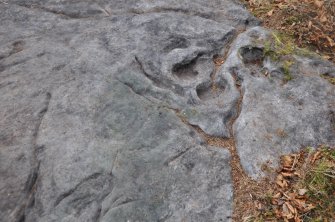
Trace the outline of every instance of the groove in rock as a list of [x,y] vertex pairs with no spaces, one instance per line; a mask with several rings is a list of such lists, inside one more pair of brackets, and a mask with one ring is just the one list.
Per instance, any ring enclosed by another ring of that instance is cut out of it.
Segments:
[[230,50],[232,46],[233,41],[237,38],[237,36],[246,31],[246,27],[245,26],[241,26],[236,28],[236,33],[232,35],[232,36],[227,43],[227,46],[225,50],[223,55],[219,55],[217,54],[213,56],[213,61],[215,65],[215,67],[213,72],[211,75],[212,87],[212,91],[214,92],[216,91],[218,87],[215,82],[216,80],[217,73],[220,69],[220,68],[225,62],[229,54]]
[[182,156],[192,148],[193,147],[189,147],[185,149],[186,150],[180,152],[176,155],[172,157],[163,164],[165,165],[169,165],[169,164],[177,159]]
[[175,111],[177,116],[181,119],[181,121],[192,128],[203,138],[207,145],[224,148],[229,150],[231,157],[230,164],[234,190],[234,196],[233,209],[232,220],[238,222],[243,221],[243,216],[242,212],[250,211],[254,209],[254,198],[253,194],[258,193],[262,193],[265,186],[270,186],[269,179],[265,178],[261,180],[257,181],[250,178],[245,172],[242,167],[238,153],[236,147],[236,143],[234,135],[233,126],[235,122],[238,118],[241,112],[243,99],[243,92],[241,86],[241,81],[238,76],[235,69],[233,69],[231,74],[235,81],[236,88],[237,88],[240,94],[239,98],[236,105],[236,113],[231,119],[228,124],[228,128],[231,136],[231,138],[227,138],[211,136],[205,133],[200,127],[190,124],[185,117],[181,115],[179,111]]
[[139,15],[143,14],[158,13],[181,13],[190,16],[196,16],[205,19],[209,19],[215,21],[210,14],[193,11],[192,11],[188,9],[177,8],[169,7],[159,7],[161,8],[156,7],[148,10],[144,10],[134,9],[128,11],[131,13],[133,13]]
[[101,213],[102,210],[101,205],[97,210],[93,218],[93,221],[97,222],[100,221]]
[[205,102],[211,99],[217,98],[218,96],[224,92],[225,88],[223,84],[217,84],[217,86],[216,86],[214,91],[212,82],[206,82],[202,84],[201,84],[196,87],[196,92],[199,99],[204,101]]
[[180,79],[187,80],[195,78],[198,74],[198,71],[194,70],[197,62],[199,58],[204,54],[202,53],[198,53],[194,58],[189,61],[183,61],[174,65],[172,69],[172,73]]
[[118,79],[116,79],[116,80],[127,87],[131,91],[135,94],[140,96],[151,103],[157,103],[153,101],[147,97],[142,94],[143,93],[136,92],[134,88],[131,84],[127,83],[124,82]]
[[158,79],[158,78],[151,75],[146,71],[143,65],[142,60],[141,62],[137,56],[135,56],[135,60],[137,64],[138,64],[141,71],[144,75],[147,78],[152,81],[153,84],[158,87],[164,89],[169,89],[171,90],[178,95],[183,96],[184,94],[184,90],[181,86],[176,84],[169,80],[162,81],[162,79]]
[[92,180],[96,179],[103,174],[98,172],[96,173],[95,173],[85,178],[81,181],[73,188],[62,194],[58,197],[54,204],[54,207],[58,206],[60,203],[61,202],[66,198],[72,194],[84,183],[90,180]]
[[32,206],[35,200],[35,194],[37,187],[38,180],[39,176],[40,162],[38,159],[38,154],[40,151],[40,146],[37,145],[37,141],[38,135],[42,121],[48,109],[51,98],[51,93],[47,92],[45,96],[45,100],[42,108],[37,115],[38,119],[33,132],[32,137],[31,146],[32,144],[32,154],[31,161],[32,169],[30,173],[26,182],[25,188],[25,192],[21,198],[21,204],[12,212],[11,217],[13,221],[20,222],[25,222],[25,213],[26,209]]
[[70,19],[81,19],[90,18],[90,16],[81,16],[80,13],[69,13],[63,12],[59,10],[51,9],[46,7],[40,6],[42,5],[32,4],[30,5],[26,3],[21,3],[19,4],[12,4],[15,5],[20,6],[30,10],[35,9],[46,12],[51,13],[55,15],[62,16],[65,18]]

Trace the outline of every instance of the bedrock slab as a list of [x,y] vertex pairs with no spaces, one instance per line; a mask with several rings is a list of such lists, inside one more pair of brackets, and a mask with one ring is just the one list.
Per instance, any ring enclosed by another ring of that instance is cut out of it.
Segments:
[[335,86],[319,76],[327,75],[335,78],[335,66],[315,55],[300,57],[299,53],[290,55],[291,65],[288,70],[291,80],[285,80],[285,59],[276,61],[264,56],[263,52],[273,37],[270,32],[260,27],[254,27],[239,35],[232,44],[227,60],[220,71],[219,76],[225,76],[234,75],[243,99],[241,105],[240,114],[233,126],[234,135],[236,146],[243,168],[250,177],[257,178],[264,175],[261,169],[263,164],[276,167],[280,156],[288,153],[295,152],[302,148],[309,147],[315,147],[322,144],[335,145]]
[[[0,92],[0,153],[0,204],[2,221],[183,221],[228,221],[232,213],[232,181],[230,173],[230,154],[222,148],[208,147],[192,129],[181,122],[174,110],[196,107],[200,117],[193,117],[193,122],[200,125],[210,133],[221,135],[226,133],[221,115],[233,112],[228,109],[222,111],[208,102],[201,103],[201,98],[207,98],[210,78],[214,69],[212,57],[226,47],[236,33],[236,26],[257,23],[241,6],[234,2],[200,1],[189,1],[182,4],[176,1],[100,1],[9,1],[0,3]],[[214,115],[210,118],[205,117],[209,111]],[[203,96],[197,97],[197,89]]]
[[[262,42],[269,35],[239,2],[232,0],[210,1],[118,1],[114,0],[80,1],[31,1],[14,0],[0,2],[0,210],[0,218],[4,221],[79,221],[231,221],[233,194],[229,152],[222,148],[208,146],[190,125],[201,128],[208,135],[235,139],[242,166],[250,176],[257,177],[261,174],[260,167],[265,161],[276,160],[279,155],[309,145],[334,142],[334,86],[321,78],[320,74],[334,75],[334,66],[316,58],[298,58],[293,70],[294,79],[283,85],[280,64],[271,63],[262,56]],[[226,57],[221,68],[215,67],[213,58]],[[266,68],[273,78],[265,78],[261,73]],[[262,57],[262,64],[257,67],[251,62]]]

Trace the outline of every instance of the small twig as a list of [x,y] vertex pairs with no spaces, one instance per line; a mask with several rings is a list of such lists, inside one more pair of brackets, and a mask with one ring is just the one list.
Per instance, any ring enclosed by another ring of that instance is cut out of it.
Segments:
[[294,160],[292,165],[291,170],[293,170],[297,162],[297,155],[294,155]]

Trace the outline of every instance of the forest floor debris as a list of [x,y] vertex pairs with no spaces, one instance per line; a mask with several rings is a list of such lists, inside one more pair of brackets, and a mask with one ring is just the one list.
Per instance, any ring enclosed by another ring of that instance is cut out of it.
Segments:
[[291,36],[299,47],[306,48],[319,54],[324,58],[335,63],[335,0],[243,0],[246,5],[253,15],[257,17],[262,21],[264,26],[268,28],[280,31]]

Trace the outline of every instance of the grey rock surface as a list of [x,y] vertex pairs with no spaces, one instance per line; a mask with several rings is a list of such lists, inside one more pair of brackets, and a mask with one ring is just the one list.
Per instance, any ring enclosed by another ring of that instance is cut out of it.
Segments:
[[[298,63],[293,68],[294,79],[283,86],[281,79],[283,74],[278,65],[264,59],[260,67],[251,64],[254,57],[259,57],[262,46],[254,43],[267,38],[268,34],[237,0],[213,1],[159,1],[106,1],[12,0],[0,2],[0,213],[1,221],[107,221],[231,221],[233,190],[230,165],[230,154],[226,149],[208,146],[192,127],[183,123],[180,116],[209,135],[223,137],[234,137],[242,166],[250,176],[257,177],[260,173],[260,165],[269,160],[275,160],[280,155],[302,147],[324,143],[335,144],[334,131],[334,86],[318,76],[322,74],[335,75],[335,66],[316,58],[297,58]],[[213,57],[228,55],[225,63],[218,69],[214,66]],[[260,73],[266,67],[274,78],[265,78]],[[237,80],[241,87],[236,86]]]
[[[269,41],[271,34],[262,28],[254,27],[240,35],[231,46],[231,50],[220,74],[225,75],[230,72],[241,82],[241,93],[243,97],[240,114],[233,127],[236,146],[243,168],[249,176],[256,178],[263,175],[261,168],[264,163],[268,163],[273,166],[277,166],[278,159],[281,155],[294,152],[309,146],[314,147],[324,144],[335,146],[335,87],[320,76],[326,74],[335,77],[335,68],[333,64],[322,60],[318,56],[301,57],[293,54],[294,61],[289,70],[292,80],[286,82],[282,61],[271,61],[268,57],[263,58],[261,52],[264,48],[264,44]],[[253,63],[252,59],[261,60],[260,64]]]

